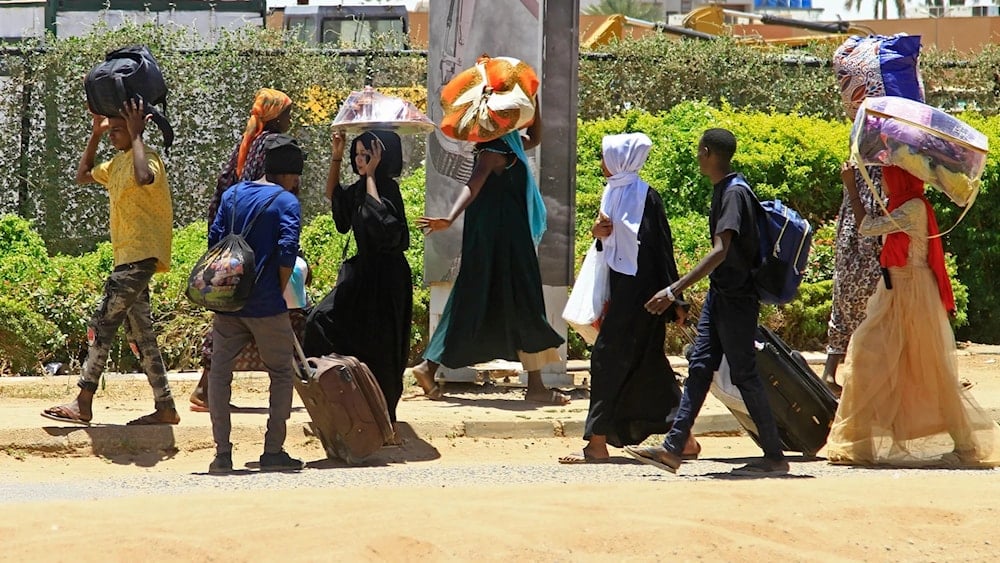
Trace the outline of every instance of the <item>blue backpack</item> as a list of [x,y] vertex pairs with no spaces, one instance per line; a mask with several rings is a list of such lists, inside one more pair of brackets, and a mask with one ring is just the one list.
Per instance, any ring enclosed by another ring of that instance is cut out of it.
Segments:
[[[759,234],[760,254],[760,261],[752,271],[756,288],[762,303],[779,305],[786,304],[794,299],[807,267],[813,232],[811,225],[798,212],[776,199],[762,202],[757,199],[758,207],[757,222]],[[736,174],[729,184],[745,186],[756,199],[756,195],[746,182],[742,175]]]

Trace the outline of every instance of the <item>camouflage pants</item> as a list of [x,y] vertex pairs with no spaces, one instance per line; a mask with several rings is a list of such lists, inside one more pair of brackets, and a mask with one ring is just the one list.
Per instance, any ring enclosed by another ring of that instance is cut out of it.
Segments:
[[105,282],[104,295],[88,326],[88,354],[78,384],[81,389],[96,391],[107,362],[109,350],[120,326],[124,326],[126,337],[133,352],[139,359],[153,391],[156,408],[174,408],[174,402],[166,376],[166,372],[153,329],[148,286],[156,267],[156,258],[117,266]]

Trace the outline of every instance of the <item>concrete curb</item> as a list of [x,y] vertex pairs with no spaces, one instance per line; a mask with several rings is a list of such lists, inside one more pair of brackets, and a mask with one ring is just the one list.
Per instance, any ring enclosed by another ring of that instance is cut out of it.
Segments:
[[[127,454],[207,450],[214,447],[210,426],[149,426],[95,425],[90,427],[40,427],[21,429],[0,429],[0,452],[40,455],[94,455],[106,457]],[[467,421],[463,422],[425,420],[408,424],[414,433],[424,440],[464,438],[487,439],[538,439],[583,437],[584,422],[580,420],[535,420]],[[695,435],[738,435],[744,432],[735,418],[728,414],[704,414],[697,419],[693,429]],[[264,436],[264,425],[233,425],[231,439],[234,444],[245,444],[248,449],[261,446]],[[314,439],[309,422],[291,422],[288,427],[288,440],[310,441]],[[994,420],[1000,420],[1000,408],[989,409]]]
[[[95,425],[88,427],[56,427],[52,426],[20,429],[0,429],[0,451],[39,455],[84,455],[111,456],[155,452],[167,453],[206,450],[214,447],[210,426],[149,426]],[[449,421],[424,421],[408,423],[416,435],[424,439],[449,439],[465,437],[479,439],[541,439],[583,436],[584,421],[570,420],[469,421],[456,424]],[[739,434],[741,430],[735,419],[727,414],[712,414],[700,416],[694,428],[695,435],[714,434]],[[247,444],[248,449],[263,443],[264,425],[233,425],[231,439],[234,444]],[[288,425],[288,440],[313,440],[309,422],[293,422]]]

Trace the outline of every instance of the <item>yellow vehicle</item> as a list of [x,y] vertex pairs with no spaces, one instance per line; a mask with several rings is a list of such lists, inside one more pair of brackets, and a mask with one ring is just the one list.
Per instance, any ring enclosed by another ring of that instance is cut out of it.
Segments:
[[[812,22],[779,17],[766,14],[757,14],[731,10],[715,4],[696,8],[686,15],[681,26],[674,26],[661,22],[654,22],[618,15],[610,16],[581,42],[581,49],[591,50],[613,40],[649,32],[660,32],[706,40],[711,40],[723,36],[732,37],[738,40],[756,44],[798,47],[818,42],[841,43],[850,35],[858,34],[865,35],[873,33],[871,29],[844,21],[836,22]],[[776,25],[810,30],[818,33],[790,37],[766,38],[752,30],[755,24]]]

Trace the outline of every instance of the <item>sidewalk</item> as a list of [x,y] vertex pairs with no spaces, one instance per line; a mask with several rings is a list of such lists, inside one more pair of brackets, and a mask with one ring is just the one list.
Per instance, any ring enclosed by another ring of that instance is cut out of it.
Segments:
[[[125,453],[208,449],[213,447],[209,414],[189,411],[187,398],[200,374],[192,372],[168,374],[182,415],[179,426],[125,427],[126,422],[150,411],[153,402],[144,374],[108,374],[106,388],[99,391],[95,401],[94,424],[88,427],[58,423],[38,416],[44,408],[70,400],[76,394],[75,376],[0,378],[0,451],[41,454],[110,456]],[[448,384],[444,401],[432,401],[417,397],[402,400],[397,409],[399,421],[406,422],[415,434],[425,440],[465,437],[478,439],[581,437],[589,403],[583,390],[573,390],[574,400],[567,406],[553,406],[523,401],[523,389],[507,387]],[[254,449],[262,443],[267,413],[267,375],[260,373],[238,373],[234,381],[234,404],[241,408],[233,412],[232,442]],[[996,350],[960,355],[960,363],[965,371],[972,362],[971,378],[979,384],[973,391],[980,403],[1000,415],[1000,377],[994,363]],[[740,426],[721,403],[710,395],[693,430],[698,434],[740,434]],[[311,441],[308,414],[295,394],[288,435],[290,440]],[[825,359],[822,354],[804,355],[818,372]],[[679,371],[687,367],[683,359],[671,357],[671,364]]]

